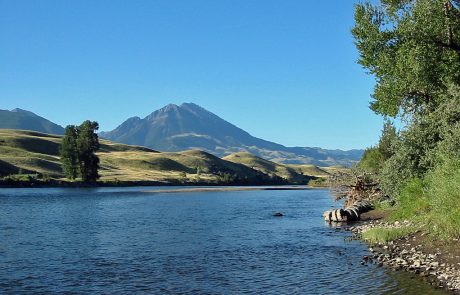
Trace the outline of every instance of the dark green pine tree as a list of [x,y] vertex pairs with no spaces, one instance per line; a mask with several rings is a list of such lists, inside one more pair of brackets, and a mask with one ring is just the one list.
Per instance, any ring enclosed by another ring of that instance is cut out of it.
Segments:
[[72,125],[68,125],[65,129],[65,134],[62,140],[62,143],[60,149],[60,153],[62,165],[64,173],[67,178],[72,180],[78,177],[79,173],[79,163],[77,145],[77,130],[76,126]]
[[81,177],[83,182],[95,182],[100,177],[98,173],[99,165],[99,158],[95,153],[100,147],[97,133],[96,132],[99,127],[97,122],[87,120],[82,123],[77,129],[78,133],[77,140],[77,146]]

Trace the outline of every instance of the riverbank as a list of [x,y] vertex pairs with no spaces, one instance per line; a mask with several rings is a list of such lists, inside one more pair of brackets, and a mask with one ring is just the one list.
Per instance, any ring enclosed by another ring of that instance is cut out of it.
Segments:
[[[361,264],[365,265],[370,263],[389,268],[395,271],[406,271],[412,273],[421,277],[432,285],[437,288],[442,288],[456,294],[460,294],[460,249],[458,246],[458,240],[454,240],[449,243],[444,243],[429,239],[428,235],[415,226],[409,221],[405,220],[393,222],[387,222],[385,218],[387,212],[380,210],[374,210],[363,215],[363,223],[346,229],[351,231],[354,237],[365,241],[370,245],[369,249],[372,255],[363,256]],[[379,233],[378,239],[372,240],[373,233]]]
[[65,188],[94,187],[113,187],[156,186],[169,187],[173,186],[190,187],[196,187],[198,188],[178,189],[180,190],[174,189],[156,190],[151,192],[162,192],[166,193],[179,191],[183,192],[226,191],[249,190],[287,190],[316,188],[320,189],[324,187],[317,187],[308,185],[267,183],[235,183],[219,184],[212,182],[179,182],[151,181],[115,181],[113,182],[105,181],[93,183],[88,183],[73,181],[56,180],[52,179],[47,181],[33,180],[35,181],[18,181],[12,182],[0,181],[0,188],[46,188],[61,187]]
[[143,192],[150,193],[176,193],[181,192],[179,193],[200,192],[209,192],[240,191],[263,190],[275,190],[279,191],[286,190],[305,190],[312,189],[311,187],[294,185],[289,185],[285,186],[249,186],[243,187],[245,186],[231,187],[226,186],[224,187],[199,187],[195,188],[175,189],[153,190],[148,190]]

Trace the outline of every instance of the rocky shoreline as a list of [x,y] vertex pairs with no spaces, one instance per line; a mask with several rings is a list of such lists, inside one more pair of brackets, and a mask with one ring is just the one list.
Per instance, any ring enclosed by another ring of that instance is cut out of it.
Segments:
[[[455,244],[459,241],[454,241],[453,249],[442,245],[427,245],[425,242],[424,234],[419,231],[399,239],[385,243],[370,244],[369,251],[373,254],[362,257],[361,265],[365,265],[369,263],[399,271],[407,271],[418,275],[435,287],[444,289],[456,294],[460,294],[460,250]],[[369,220],[357,225],[352,226],[345,229],[352,232],[354,238],[361,239],[361,234],[366,231],[373,228],[393,228],[410,227],[412,224],[408,221],[390,223],[379,220]]]

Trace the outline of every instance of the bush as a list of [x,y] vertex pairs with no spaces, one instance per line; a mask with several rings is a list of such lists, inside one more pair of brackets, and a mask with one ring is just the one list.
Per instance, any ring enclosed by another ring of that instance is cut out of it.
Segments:
[[385,159],[384,159],[382,154],[379,148],[377,147],[373,147],[366,149],[360,162],[359,163],[359,168],[372,173],[377,174],[380,172],[383,165]]
[[313,187],[327,187],[328,185],[327,179],[325,178],[320,177],[318,178],[309,180],[307,185]]
[[427,176],[427,180],[429,183],[428,194],[431,207],[431,211],[428,220],[429,220],[430,234],[438,238],[445,239],[460,238],[460,208],[459,204],[460,198],[460,159],[458,158],[452,159],[447,157],[434,171]]
[[397,199],[397,206],[395,210],[391,212],[390,219],[394,220],[403,219],[410,219],[416,216],[425,215],[429,210],[430,206],[428,197],[426,191],[426,183],[418,178],[414,178],[405,184],[401,191],[400,195]]

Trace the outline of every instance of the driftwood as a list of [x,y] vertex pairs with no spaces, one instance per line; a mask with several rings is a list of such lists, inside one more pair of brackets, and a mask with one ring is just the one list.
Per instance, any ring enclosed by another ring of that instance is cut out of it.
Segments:
[[336,200],[344,199],[345,203],[345,207],[351,206],[357,202],[366,200],[371,201],[377,200],[383,197],[382,191],[380,189],[378,179],[375,179],[375,175],[361,171],[357,169],[352,169],[345,172],[337,173],[329,177],[329,186]]
[[360,215],[363,213],[368,211],[372,209],[372,205],[367,201],[358,201],[343,209],[337,209],[329,210],[323,213],[323,216],[326,222],[345,222],[356,221],[360,220]]

